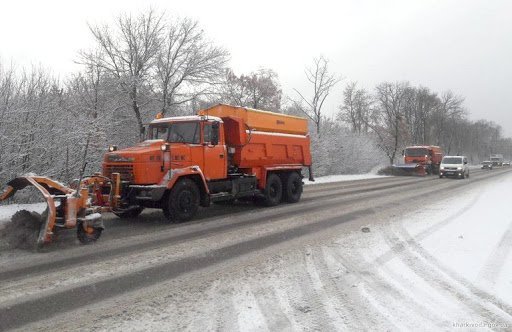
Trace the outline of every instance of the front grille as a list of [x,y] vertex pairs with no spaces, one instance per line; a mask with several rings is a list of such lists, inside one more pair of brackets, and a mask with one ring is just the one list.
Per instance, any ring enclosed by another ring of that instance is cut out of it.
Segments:
[[112,173],[120,173],[121,179],[123,181],[128,181],[132,182],[133,180],[133,165],[106,165],[105,168],[105,174],[103,174],[111,179]]

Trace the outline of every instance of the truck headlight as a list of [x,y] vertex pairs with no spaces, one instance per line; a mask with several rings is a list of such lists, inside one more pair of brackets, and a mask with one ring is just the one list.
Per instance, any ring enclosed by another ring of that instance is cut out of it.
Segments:
[[164,144],[162,145],[161,146],[161,151],[165,152],[170,150],[170,145],[168,144]]
[[442,166],[441,165],[440,170],[444,170],[444,166]]
[[457,170],[462,170],[462,167],[457,167]]
[[118,147],[115,145],[111,145],[108,147],[108,151],[111,152],[113,152],[118,150]]

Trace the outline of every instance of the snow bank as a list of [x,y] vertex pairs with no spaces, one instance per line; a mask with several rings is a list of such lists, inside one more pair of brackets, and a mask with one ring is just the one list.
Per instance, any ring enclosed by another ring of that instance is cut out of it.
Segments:
[[378,175],[371,172],[364,174],[350,174],[332,175],[319,177],[315,178],[314,182],[309,181],[306,177],[304,180],[304,184],[306,185],[319,184],[337,182],[348,181],[359,180],[379,178],[387,177],[389,176]]
[[11,219],[12,215],[14,215],[17,211],[24,210],[32,211],[36,212],[41,213],[46,209],[46,203],[19,204],[0,205],[0,227]]

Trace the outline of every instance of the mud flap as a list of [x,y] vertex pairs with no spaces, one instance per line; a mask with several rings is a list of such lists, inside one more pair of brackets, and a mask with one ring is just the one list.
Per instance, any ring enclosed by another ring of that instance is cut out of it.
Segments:
[[309,181],[314,182],[315,180],[314,178],[312,166],[308,166],[309,180]]

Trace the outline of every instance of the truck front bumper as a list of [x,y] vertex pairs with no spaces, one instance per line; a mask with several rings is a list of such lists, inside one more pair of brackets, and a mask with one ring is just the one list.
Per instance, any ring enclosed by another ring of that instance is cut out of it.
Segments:
[[168,188],[164,186],[152,185],[130,185],[129,187],[132,192],[132,195],[134,195],[136,200],[157,202],[161,200],[167,189]]

